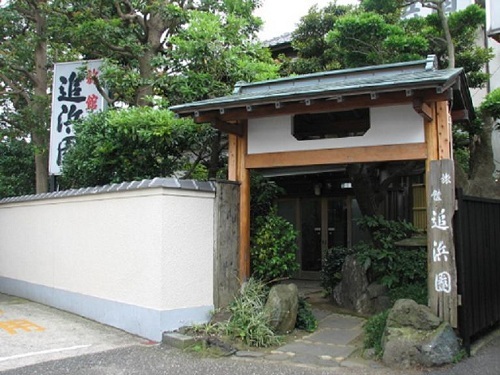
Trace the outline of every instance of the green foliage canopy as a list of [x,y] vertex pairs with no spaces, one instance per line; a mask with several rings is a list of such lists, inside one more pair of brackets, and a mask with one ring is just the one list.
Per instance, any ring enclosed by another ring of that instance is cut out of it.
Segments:
[[[332,4],[322,9],[314,7],[301,20],[297,28],[292,35],[292,44],[298,53],[298,58],[292,61],[285,59],[282,74],[301,74],[334,69],[339,69],[406,61],[425,58],[429,54],[437,54],[441,67],[448,67],[448,47],[440,19],[437,14],[401,20],[401,6],[404,0],[362,0],[360,7],[349,7]],[[451,13],[447,19],[455,50],[456,65],[465,69],[471,87],[483,87],[488,77],[481,68],[493,57],[491,49],[478,46],[476,42],[478,29],[485,25],[485,11],[479,5],[472,5],[463,10]]]

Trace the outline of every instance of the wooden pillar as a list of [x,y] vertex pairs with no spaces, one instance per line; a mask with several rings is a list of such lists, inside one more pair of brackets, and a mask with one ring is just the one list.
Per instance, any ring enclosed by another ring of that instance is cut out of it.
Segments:
[[240,260],[240,281],[243,282],[249,278],[250,274],[250,171],[245,167],[247,151],[247,122],[243,122],[244,136],[238,138],[238,180],[241,184],[240,189],[240,246],[239,250]]
[[234,134],[228,134],[228,181],[238,181],[238,140],[238,136]]
[[250,275],[250,174],[245,165],[247,152],[247,123],[243,122],[244,136],[238,136],[233,134],[229,134],[228,176],[229,181],[238,181],[240,184],[240,192],[239,237],[239,277],[241,282],[246,281]]
[[457,278],[452,224],[455,210],[455,201],[454,192],[455,186],[453,156],[452,151],[452,139],[451,118],[448,107],[448,102],[439,102],[431,104],[432,117],[425,125],[425,132],[428,155],[426,163],[427,215],[428,257],[428,284],[429,306],[434,313],[445,321],[449,322],[453,327],[457,327],[458,315]]

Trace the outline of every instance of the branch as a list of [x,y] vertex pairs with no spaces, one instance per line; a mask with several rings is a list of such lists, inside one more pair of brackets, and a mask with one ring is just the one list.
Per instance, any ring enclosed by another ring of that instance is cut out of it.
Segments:
[[129,0],[122,0],[121,2],[126,4],[125,5],[129,7],[129,13],[124,13],[121,8],[120,5],[120,1],[115,0],[114,3],[117,12],[121,19],[126,21],[138,23],[143,29],[146,29],[144,18],[140,16],[136,13],[132,13],[132,12],[134,8]]
[[29,105],[31,103],[31,99],[28,94],[26,90],[24,90],[19,86],[12,80],[4,74],[0,72],[0,79],[1,79],[9,86],[13,89],[14,93],[15,93],[23,97]]
[[105,91],[100,83],[99,79],[97,75],[93,75],[92,78],[92,80],[95,86],[100,95],[105,99],[108,104],[108,105],[113,106],[116,101],[116,99],[111,98],[106,91]]
[[111,50],[120,54],[126,57],[133,58],[136,56],[131,52],[129,48],[125,47],[119,47],[115,45],[105,42],[106,47],[107,47]]
[[13,66],[9,67],[14,71],[20,72],[21,73],[29,80],[34,83],[36,82],[36,76],[24,68],[20,68],[12,67]]

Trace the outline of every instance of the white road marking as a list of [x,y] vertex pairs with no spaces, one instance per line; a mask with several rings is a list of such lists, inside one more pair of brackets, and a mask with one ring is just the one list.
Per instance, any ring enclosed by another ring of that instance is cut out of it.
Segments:
[[60,348],[47,350],[43,351],[26,353],[7,357],[0,357],[0,362],[16,359],[34,356],[46,354],[55,353],[66,351],[81,349],[86,348],[87,348],[93,345],[89,344],[87,345],[82,345],[64,348]]

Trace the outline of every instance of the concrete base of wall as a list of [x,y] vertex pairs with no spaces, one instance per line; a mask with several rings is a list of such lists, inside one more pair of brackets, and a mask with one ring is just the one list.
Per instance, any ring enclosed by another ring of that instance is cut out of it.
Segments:
[[23,281],[0,277],[0,292],[24,298],[76,314],[123,330],[158,342],[162,341],[162,334],[166,331],[172,331],[184,326],[195,323],[203,323],[209,321],[213,306],[202,306],[170,310],[157,310],[89,296]]

